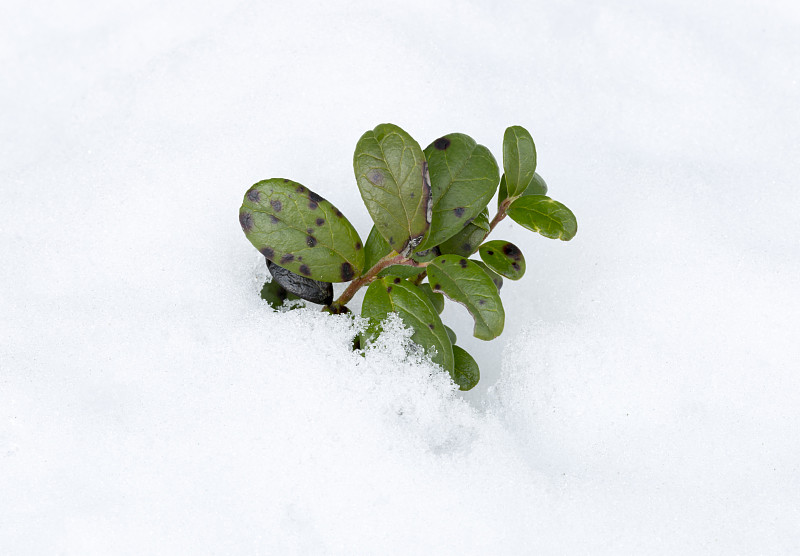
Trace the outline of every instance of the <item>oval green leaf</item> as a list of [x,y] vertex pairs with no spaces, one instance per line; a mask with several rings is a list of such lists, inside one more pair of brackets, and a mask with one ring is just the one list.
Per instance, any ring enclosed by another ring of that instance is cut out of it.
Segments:
[[428,279],[434,291],[440,291],[453,300],[465,306],[472,316],[475,322],[473,333],[478,339],[489,340],[501,335],[504,325],[504,311],[497,288],[489,276],[474,261],[455,255],[446,255],[436,259],[427,266]]
[[256,183],[246,193],[239,214],[240,224],[247,238],[266,258],[283,267],[305,277],[327,282],[346,282],[361,274],[364,264],[364,254],[361,241],[355,229],[336,207],[301,184],[287,179],[274,178]]
[[448,239],[463,229],[466,223],[477,217],[489,202],[496,192],[499,180],[499,166],[488,148],[478,144],[469,136],[459,133],[452,133],[439,138],[424,150],[430,174],[432,197],[432,209],[431,230],[419,249],[435,246]]
[[452,344],[455,345],[455,344],[457,340],[457,336],[455,332],[449,327],[445,325],[445,329]]
[[494,284],[497,288],[498,292],[500,291],[503,285],[503,278],[498,274],[488,267],[483,261],[477,260],[473,260],[490,278]]
[[431,191],[426,162],[422,150],[416,141],[402,129],[392,124],[382,124],[362,135],[357,144],[354,156],[354,170],[362,198],[378,231],[386,240],[392,249],[407,256],[419,245],[430,227]]
[[480,244],[489,232],[490,228],[488,217],[488,210],[484,209],[473,221],[467,224],[464,228],[449,239],[439,245],[441,254],[456,254],[461,256],[468,257],[474,253],[478,248]]
[[470,390],[476,386],[480,379],[480,373],[478,364],[470,354],[460,347],[453,345],[454,359],[454,370],[451,376],[453,380],[459,387],[460,391],[466,391]]
[[525,261],[522,253],[517,246],[510,242],[499,240],[492,240],[480,246],[479,253],[481,258],[486,265],[499,274],[512,280],[518,280],[525,274]]
[[[548,192],[548,187],[545,181],[536,171],[533,178],[527,188],[523,191],[522,195],[544,195]],[[502,175],[498,191],[498,209],[502,203],[508,196],[505,178],[505,174]]]
[[366,336],[371,337],[379,332],[379,324],[392,312],[397,313],[403,323],[414,331],[411,337],[413,341],[427,349],[432,349],[436,352],[431,354],[431,359],[449,372],[453,372],[454,365],[452,345],[439,315],[426,294],[418,287],[406,280],[398,277],[387,277],[373,281],[368,288],[362,304],[362,317],[369,319],[370,327]]
[[507,213],[510,218],[524,227],[551,239],[571,240],[577,234],[577,221],[572,211],[562,204],[544,195],[531,195],[518,198],[509,206]]
[[536,167],[536,151],[534,142],[529,132],[521,126],[511,126],[504,132],[503,149],[503,164],[506,178],[507,194],[511,197],[521,195],[533,178]]

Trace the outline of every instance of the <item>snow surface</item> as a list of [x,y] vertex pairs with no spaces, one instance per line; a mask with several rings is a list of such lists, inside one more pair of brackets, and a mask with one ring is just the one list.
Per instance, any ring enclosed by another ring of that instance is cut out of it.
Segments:
[[[800,554],[800,351],[797,333],[800,310],[800,14],[794,2],[306,2],[73,1],[0,3],[0,484],[0,554]],[[360,133],[386,120],[402,126],[424,144],[449,131],[466,132],[499,155],[504,127],[519,123],[532,131],[550,193],[577,213],[580,232],[571,243],[547,241],[504,222],[495,234],[523,247],[529,275],[504,287],[507,332],[492,344],[471,338],[467,314],[457,306],[445,314],[481,365],[484,380],[472,393],[461,394],[427,362],[406,353],[407,335],[399,327],[363,359],[347,349],[355,330],[347,319],[309,311],[275,314],[257,298],[264,262],[242,235],[235,217],[245,189],[259,179],[290,176],[335,202],[365,237],[371,223],[357,193],[350,160]]]

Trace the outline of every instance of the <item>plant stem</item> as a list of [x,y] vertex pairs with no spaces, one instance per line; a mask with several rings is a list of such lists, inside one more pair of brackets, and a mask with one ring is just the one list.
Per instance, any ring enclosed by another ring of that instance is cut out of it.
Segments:
[[[381,270],[389,266],[399,264],[417,267],[426,267],[429,263],[419,263],[408,257],[404,257],[400,254],[394,255],[390,253],[375,264],[367,273],[352,281],[336,301],[331,304],[330,309],[337,313],[348,302],[349,302],[359,289],[373,281]],[[497,224],[505,218],[507,209],[516,197],[505,199],[500,205],[497,213],[490,224],[490,229],[484,237],[484,241],[493,230]],[[414,283],[418,285],[425,279],[428,272],[424,271],[416,277]]]
[[349,302],[358,290],[365,285],[373,281],[379,272],[388,266],[396,264],[404,264],[407,260],[403,256],[398,254],[393,256],[390,252],[390,254],[378,261],[367,273],[352,281],[336,301],[329,306],[335,311],[339,311],[347,302]]

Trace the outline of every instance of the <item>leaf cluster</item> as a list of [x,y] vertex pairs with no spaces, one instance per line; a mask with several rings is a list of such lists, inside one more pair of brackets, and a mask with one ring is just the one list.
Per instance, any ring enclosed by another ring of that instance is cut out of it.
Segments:
[[[503,140],[503,175],[491,151],[465,134],[453,133],[438,138],[424,149],[406,132],[394,124],[382,124],[363,134],[356,146],[353,165],[359,191],[374,224],[364,244],[348,219],[331,203],[303,185],[288,179],[274,178],[258,182],[246,191],[238,219],[247,238],[265,257],[272,280],[265,285],[260,295],[275,307],[287,299],[298,298],[317,303],[332,313],[350,312],[346,305],[360,288],[367,287],[360,313],[370,322],[359,343],[365,347],[376,338],[388,313],[396,313],[413,332],[412,340],[429,350],[433,361],[442,366],[463,391],[473,388],[479,380],[479,369],[474,359],[456,343],[456,334],[440,320],[445,297],[465,306],[474,321],[473,336],[489,341],[503,332],[505,313],[499,293],[504,279],[519,280],[527,269],[522,251],[509,241],[486,239],[505,216],[526,228],[550,239],[571,240],[578,230],[575,216],[567,207],[547,196],[548,187],[537,171],[536,147],[530,133],[520,125],[507,128]],[[333,300],[333,282],[350,282],[340,297]],[[497,195],[497,211],[490,222],[488,204]]]

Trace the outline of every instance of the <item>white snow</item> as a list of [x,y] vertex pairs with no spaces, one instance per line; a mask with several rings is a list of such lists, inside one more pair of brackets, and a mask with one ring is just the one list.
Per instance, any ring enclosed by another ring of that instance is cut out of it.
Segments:
[[[792,2],[400,2],[37,2],[0,4],[0,554],[791,554],[800,552],[800,350],[797,333],[800,310],[800,41],[800,13]],[[365,238],[371,224],[352,176],[351,153],[360,134],[386,120],[400,125],[424,144],[447,132],[466,132],[500,156],[504,127],[518,123],[532,131],[551,194],[576,212],[580,231],[571,243],[548,241],[504,221],[495,234],[519,244],[529,263],[526,277],[503,287],[507,332],[491,344],[470,337],[471,323],[462,307],[447,308],[445,317],[481,365],[482,382],[464,395],[430,364],[407,351],[409,334],[398,327],[363,358],[348,349],[355,330],[349,320],[308,310],[274,314],[258,297],[264,262],[238,229],[237,211],[248,185],[269,177],[292,177],[336,203]]]

